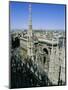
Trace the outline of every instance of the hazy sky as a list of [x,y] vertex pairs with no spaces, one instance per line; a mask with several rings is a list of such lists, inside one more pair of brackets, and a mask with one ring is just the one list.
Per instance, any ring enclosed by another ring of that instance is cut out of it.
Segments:
[[[37,4],[39,3],[35,4],[37,3],[32,3],[32,28],[35,29],[51,29],[55,30],[53,29],[57,30],[62,29],[60,30],[65,30],[65,5],[61,5],[57,4],[59,5],[53,4]],[[17,2],[10,2],[10,28],[13,29],[28,29],[28,23],[29,17],[28,19],[29,15],[29,8],[28,10],[29,6],[29,3]]]

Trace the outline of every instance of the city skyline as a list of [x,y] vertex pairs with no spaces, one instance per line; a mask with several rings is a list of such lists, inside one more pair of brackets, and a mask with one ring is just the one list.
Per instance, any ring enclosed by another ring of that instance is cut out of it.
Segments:
[[[31,3],[32,5],[32,28],[34,29],[38,29],[53,30],[65,30],[65,5],[61,4],[47,4],[35,3]],[[10,2],[10,27],[11,31],[13,29],[28,29],[28,27],[29,23],[28,25],[29,19],[29,12],[28,8],[29,4],[28,2],[21,2],[23,3],[17,2]]]

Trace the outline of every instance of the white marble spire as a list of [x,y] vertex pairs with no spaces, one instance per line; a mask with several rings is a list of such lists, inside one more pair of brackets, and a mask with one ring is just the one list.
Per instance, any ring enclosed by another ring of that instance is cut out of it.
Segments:
[[32,32],[32,8],[30,3],[29,6],[29,23],[28,21],[29,26],[28,33],[27,46],[27,54],[29,57],[33,57],[33,45]]

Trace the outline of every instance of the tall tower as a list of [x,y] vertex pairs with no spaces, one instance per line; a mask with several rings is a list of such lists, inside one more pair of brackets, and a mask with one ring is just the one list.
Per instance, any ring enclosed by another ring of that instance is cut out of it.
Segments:
[[31,4],[29,4],[29,27],[28,31],[27,44],[27,55],[31,58],[33,59],[33,43],[32,30],[32,11]]

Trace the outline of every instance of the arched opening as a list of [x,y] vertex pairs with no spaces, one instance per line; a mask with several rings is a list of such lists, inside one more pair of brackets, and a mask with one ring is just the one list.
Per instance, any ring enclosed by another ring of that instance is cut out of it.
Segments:
[[43,48],[43,54],[44,52],[43,59],[43,63],[44,65],[47,61],[48,52],[47,48]]
[[48,50],[45,48],[43,48],[43,51],[47,53],[45,54],[48,54]]

